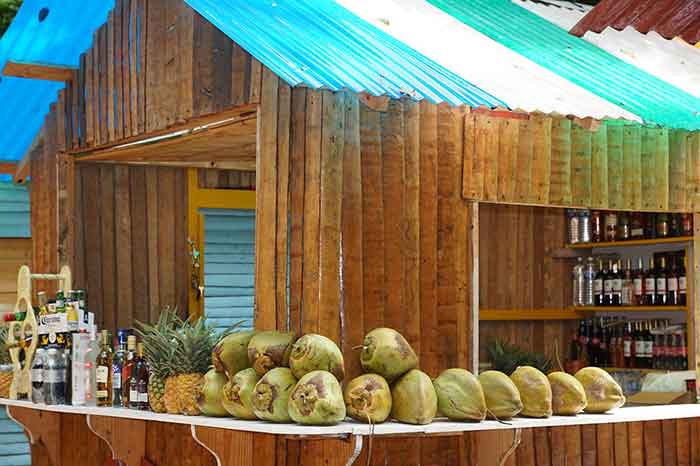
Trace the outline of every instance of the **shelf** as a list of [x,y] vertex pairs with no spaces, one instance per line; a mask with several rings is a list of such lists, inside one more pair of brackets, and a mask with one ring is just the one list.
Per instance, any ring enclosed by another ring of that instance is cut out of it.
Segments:
[[601,367],[608,372],[639,372],[643,374],[656,373],[661,373],[661,374],[669,372],[686,372],[686,370],[681,370],[659,369],[637,368],[628,368],[606,367]]
[[366,424],[348,420],[334,426],[305,426],[288,423],[277,424],[260,421],[247,421],[230,418],[218,418],[202,416],[190,416],[163,414],[119,408],[108,408],[61,406],[35,405],[30,402],[4,399],[0,399],[0,405],[10,406],[10,413],[13,407],[49,412],[95,416],[101,416],[180,424],[257,433],[305,437],[314,436],[334,438],[340,435],[381,436],[394,436],[407,435],[420,436],[441,435],[474,431],[505,430],[524,428],[538,428],[648,421],[694,418],[700,418],[700,404],[638,407],[624,407],[607,414],[580,414],[576,416],[554,416],[544,419],[518,417],[506,423],[493,420],[486,420],[478,423],[462,422],[452,422],[440,417],[428,425],[410,425],[392,421],[370,426]]
[[575,308],[546,308],[542,309],[479,309],[479,321],[507,321],[511,320],[515,321],[530,320],[577,320],[586,317]]
[[693,240],[693,236],[683,236],[679,237],[674,237],[651,239],[605,242],[589,243],[567,244],[567,247],[573,249],[594,249],[612,247],[641,246],[649,245],[668,244],[689,242]]
[[576,312],[664,312],[668,311],[681,312],[688,312],[688,306],[579,306],[570,308],[572,310]]

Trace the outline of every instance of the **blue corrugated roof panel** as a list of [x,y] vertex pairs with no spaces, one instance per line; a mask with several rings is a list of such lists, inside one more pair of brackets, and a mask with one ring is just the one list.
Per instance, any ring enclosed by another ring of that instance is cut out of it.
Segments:
[[[4,68],[7,61],[30,62],[64,66],[78,66],[80,54],[91,45],[93,32],[104,22],[113,5],[113,0],[25,0],[14,20],[0,41],[0,69]],[[55,101],[57,92],[64,86],[60,83],[1,76],[0,81],[0,121],[4,129],[0,135],[0,160],[18,160],[23,156],[41,127],[50,104]]]
[[348,90],[398,98],[404,95],[410,95],[417,99],[425,98],[433,102],[445,102],[475,106],[485,105],[490,107],[507,106],[502,101],[472,84],[365,21],[331,0],[185,0],[189,5],[292,86],[303,85],[316,89]]

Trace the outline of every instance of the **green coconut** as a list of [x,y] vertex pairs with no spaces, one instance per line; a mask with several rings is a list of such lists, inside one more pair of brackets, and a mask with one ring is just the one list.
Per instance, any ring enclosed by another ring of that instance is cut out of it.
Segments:
[[334,425],[346,418],[346,409],[340,384],[335,375],[327,371],[319,370],[310,372],[303,376],[289,395],[288,412],[293,421],[305,425]]
[[344,362],[342,353],[336,344],[330,339],[324,336],[316,334],[308,334],[303,336],[293,344],[289,360],[289,366],[294,376],[300,379],[305,375],[313,371],[327,371],[334,375],[338,381],[342,381],[344,377]]
[[228,416],[229,414],[222,404],[222,390],[228,379],[224,373],[218,372],[214,369],[210,369],[204,376],[204,383],[198,398],[197,403],[203,415],[210,416]]
[[398,421],[410,424],[424,425],[430,423],[436,415],[438,407],[437,395],[430,377],[415,368],[400,377],[391,387],[392,403],[391,416]]
[[438,412],[453,421],[480,421],[486,418],[486,403],[484,393],[477,377],[465,369],[453,368],[445,371],[433,381],[438,400]]
[[255,387],[252,403],[255,416],[259,419],[274,422],[287,422],[291,421],[288,411],[288,404],[289,396],[297,383],[296,379],[288,368],[279,367],[270,370],[259,380]]
[[553,372],[547,376],[551,385],[552,393],[552,405],[553,413],[557,415],[575,415],[583,411],[587,405],[587,400],[585,390],[582,384],[573,376],[564,372]]
[[511,375],[511,379],[519,391],[523,407],[520,416],[540,418],[549,417],[552,415],[552,390],[547,376],[539,370],[530,366],[519,366]]
[[224,372],[230,378],[243,369],[250,367],[250,363],[248,357],[248,346],[251,339],[255,334],[254,330],[244,332],[236,332],[228,334],[217,343],[212,353],[212,363],[215,369],[219,372]]
[[402,375],[418,366],[418,359],[413,349],[402,335],[394,329],[388,328],[378,328],[369,332],[364,338],[361,355],[361,363],[365,372],[379,374],[390,383]]
[[488,417],[495,418],[503,420],[512,418],[521,412],[523,406],[518,389],[511,379],[505,374],[499,371],[490,370],[479,374],[478,378],[482,388],[485,397]]
[[587,367],[580,370],[575,374],[575,378],[581,383],[585,391],[587,401],[587,405],[585,411],[589,413],[604,413],[620,407],[624,405],[626,400],[622,390],[619,385],[609,373],[602,369],[595,367]]
[[286,333],[275,331],[266,331],[256,333],[250,340],[248,347],[248,357],[250,365],[255,369],[258,375],[262,376],[270,370],[277,367],[288,367],[291,350],[295,337],[294,333]]
[[257,418],[254,412],[252,403],[256,385],[260,378],[252,367],[238,372],[224,385],[222,393],[222,403],[225,409],[233,416],[240,419],[255,420]]
[[370,423],[381,423],[385,421],[390,414],[392,406],[391,390],[387,382],[382,376],[375,374],[365,374],[351,380],[347,385],[344,392],[344,400],[346,407],[347,414],[354,419],[361,422]]

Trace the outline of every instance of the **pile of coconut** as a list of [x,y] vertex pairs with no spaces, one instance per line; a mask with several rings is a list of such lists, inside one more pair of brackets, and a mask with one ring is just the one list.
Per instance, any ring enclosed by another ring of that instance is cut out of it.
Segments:
[[400,333],[390,328],[377,328],[366,334],[361,349],[361,364],[365,373],[340,387],[345,375],[343,355],[337,345],[327,337],[316,334],[307,334],[296,340],[294,334],[272,331],[230,333],[220,340],[212,354],[213,367],[206,376],[199,403],[203,414],[211,416],[231,416],[242,419],[276,422],[294,422],[305,425],[334,425],[349,417],[364,423],[381,423],[389,419],[411,424],[428,424],[439,415],[454,421],[482,421],[487,417],[495,419],[509,419],[517,415],[532,417],[547,417],[553,414],[574,415],[582,412],[603,413],[623,405],[625,401],[621,388],[607,372],[594,367],[582,368],[574,377],[561,371],[546,375],[531,366],[520,367],[510,376],[498,371],[485,371],[477,377],[465,369],[455,368],[446,370],[433,380],[418,368],[418,358],[410,345]]

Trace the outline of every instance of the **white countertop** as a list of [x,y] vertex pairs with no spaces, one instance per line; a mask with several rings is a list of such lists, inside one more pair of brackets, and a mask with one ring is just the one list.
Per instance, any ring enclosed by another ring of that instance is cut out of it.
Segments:
[[[393,421],[375,425],[373,431],[374,435],[422,435],[455,433],[484,430],[500,430],[520,428],[535,428],[663,420],[691,418],[700,417],[700,404],[640,407],[625,407],[607,414],[583,414],[576,416],[554,416],[544,419],[536,419],[519,417],[505,423],[489,420],[478,423],[455,422],[439,419],[428,425],[418,426],[400,423]],[[297,436],[370,435],[370,426],[349,420],[334,426],[305,426],[294,424],[278,424],[259,421],[249,421],[225,418],[163,414],[119,408],[77,407],[61,405],[45,405],[22,401],[0,398],[0,404],[60,413],[79,414],[94,416],[103,416],[190,425],[262,433]]]

